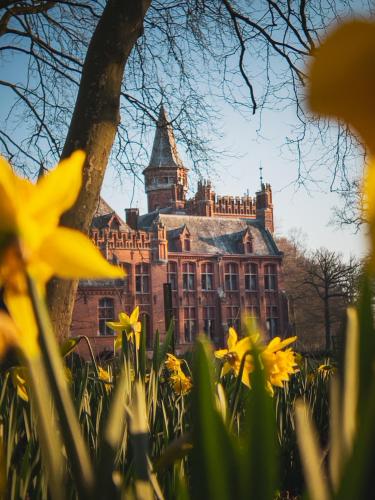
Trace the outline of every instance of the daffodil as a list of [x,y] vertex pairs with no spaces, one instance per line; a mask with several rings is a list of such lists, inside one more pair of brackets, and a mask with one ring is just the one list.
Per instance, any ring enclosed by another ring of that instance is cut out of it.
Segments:
[[11,370],[11,376],[13,384],[16,389],[18,397],[19,397],[26,402],[30,401],[29,400],[28,391],[26,385],[26,368],[24,367],[16,367]]
[[106,390],[107,393],[111,391],[112,386],[111,381],[112,383],[112,378],[108,368],[107,370],[106,370],[99,366],[98,368],[99,380],[102,380],[100,381],[104,382],[104,386]]
[[321,375],[323,379],[329,378],[336,370],[335,367],[330,364],[325,363],[323,364],[322,364],[317,368],[317,372]]
[[[108,263],[88,237],[78,231],[58,226],[61,215],[73,205],[76,200],[82,184],[82,171],[85,155],[82,151],[77,151],[42,178],[35,184],[16,175],[4,158],[0,157],[0,285],[4,289],[4,300],[19,333],[16,343],[26,357],[34,355],[37,350],[37,331],[30,299],[27,293],[26,273],[34,280],[39,290],[43,295],[46,282],[53,276],[70,279],[79,278],[115,278],[123,276],[123,270]],[[0,321],[0,337],[5,338],[3,325]]]
[[273,386],[283,387],[284,382],[289,381],[290,375],[298,371],[298,366],[295,357],[295,353],[290,348],[283,350],[286,346],[296,341],[297,337],[292,337],[282,340],[278,337],[274,337],[270,342],[261,352],[260,357],[264,367],[268,390],[273,394]]
[[164,363],[167,369],[171,372],[175,371],[179,371],[181,368],[182,360],[181,360],[177,358],[173,355],[169,353],[167,353],[167,359]]
[[141,330],[142,329],[141,322],[138,320],[139,316],[139,307],[137,306],[133,311],[130,316],[123,312],[119,313],[118,318],[118,322],[106,322],[107,326],[112,329],[118,333],[115,340],[115,350],[120,349],[122,345],[122,332],[125,332],[127,336],[127,339],[131,341],[135,340],[136,349],[139,350]]
[[191,390],[192,386],[192,382],[190,377],[186,376],[184,372],[182,370],[178,370],[174,372],[174,373],[170,375],[169,380],[171,384],[173,391],[178,395],[185,395]]
[[375,129],[374,125],[375,105],[374,97],[375,79],[374,63],[375,57],[375,21],[355,20],[342,24],[329,34],[314,55],[310,70],[310,80],[309,101],[311,109],[321,115],[339,119],[349,124],[361,137],[369,149],[372,155],[375,155]]
[[249,375],[254,369],[253,359],[249,352],[252,348],[253,344],[257,340],[258,336],[247,336],[238,341],[238,337],[236,331],[231,327],[229,331],[227,343],[228,349],[215,350],[215,357],[224,361],[222,368],[221,375],[222,377],[232,370],[237,377],[240,371],[241,361],[246,354],[246,357],[244,363],[244,367],[241,380],[246,386],[250,387],[250,382]]

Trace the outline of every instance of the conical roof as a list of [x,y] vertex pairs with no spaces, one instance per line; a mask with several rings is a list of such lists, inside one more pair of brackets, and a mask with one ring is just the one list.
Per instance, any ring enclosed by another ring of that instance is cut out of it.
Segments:
[[183,164],[179,156],[172,127],[169,123],[167,114],[163,105],[161,105],[159,113],[158,121],[154,139],[152,152],[150,162],[148,168],[163,167],[169,167],[174,168],[179,167],[183,167]]

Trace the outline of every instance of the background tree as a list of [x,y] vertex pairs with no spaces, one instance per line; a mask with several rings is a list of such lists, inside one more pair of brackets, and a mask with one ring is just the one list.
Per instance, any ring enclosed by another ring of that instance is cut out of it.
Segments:
[[[330,129],[327,122],[313,120],[303,109],[304,67],[320,38],[336,18],[351,11],[354,1],[338,0],[334,3],[317,0],[247,2],[224,0],[202,1],[114,0],[32,1],[0,0],[0,54],[3,62],[16,56],[20,63],[17,72],[9,73],[0,80],[0,85],[11,93],[7,104],[2,110],[5,126],[0,129],[0,143],[6,156],[30,173],[44,169],[52,160],[69,155],[74,149],[81,148],[87,152],[82,192],[74,208],[64,215],[62,224],[87,232],[97,203],[104,174],[111,152],[118,165],[134,172],[145,163],[144,137],[149,127],[154,125],[161,98],[174,110],[173,125],[195,167],[209,166],[211,150],[206,136],[200,132],[214,112],[204,96],[216,93],[242,110],[252,113],[270,107],[281,109],[294,105],[298,123],[294,136],[286,139],[299,155],[299,176],[302,182],[308,175],[301,154],[301,141],[314,135],[330,145],[333,133],[336,146],[332,151],[334,180],[341,173],[347,177],[344,158],[356,151],[357,141],[340,125]],[[57,282],[50,287],[49,298],[53,321],[59,334],[66,335],[69,327],[76,285]]]
[[306,271],[304,283],[312,288],[323,303],[324,311],[325,341],[325,346],[327,351],[331,350],[332,320],[332,304],[334,300],[340,299],[345,306],[355,297],[355,277],[359,271],[359,262],[352,256],[347,263],[343,262],[342,255],[324,248],[315,251],[309,260]]
[[345,316],[345,311],[348,305],[355,302],[357,295],[357,290],[361,268],[361,263],[351,256],[346,262],[340,254],[323,248],[309,253],[303,245],[301,235],[295,234],[288,238],[277,238],[277,244],[284,253],[283,270],[283,282],[289,301],[291,321],[295,333],[298,337],[301,349],[309,351],[326,349],[330,350],[332,346],[332,338],[338,335]]

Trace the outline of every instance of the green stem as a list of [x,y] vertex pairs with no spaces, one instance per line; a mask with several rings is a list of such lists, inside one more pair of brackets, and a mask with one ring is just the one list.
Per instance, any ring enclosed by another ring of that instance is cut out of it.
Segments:
[[32,406],[35,410],[38,431],[38,435],[41,445],[43,461],[48,473],[51,498],[58,500],[63,500],[66,498],[64,484],[64,475],[65,461],[63,458],[63,448],[57,428],[56,416],[51,406],[51,397],[46,370],[43,361],[40,357],[35,357],[27,360],[29,378],[29,382],[31,386],[31,400]]
[[35,284],[31,278],[27,276],[28,289],[39,333],[39,341],[46,369],[58,415],[61,422],[61,428],[64,444],[71,463],[71,468],[75,481],[79,498],[83,500],[91,498],[91,492],[93,491],[94,479],[92,467],[86,446],[83,439],[65,378],[62,361],[45,304],[39,297],[37,289]]

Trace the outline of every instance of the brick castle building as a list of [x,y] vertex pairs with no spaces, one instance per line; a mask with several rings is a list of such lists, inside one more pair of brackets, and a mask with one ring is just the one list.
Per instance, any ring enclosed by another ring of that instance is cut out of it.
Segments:
[[229,325],[240,329],[241,318],[245,315],[255,317],[270,337],[287,334],[288,321],[285,296],[281,290],[280,275],[282,256],[273,239],[274,229],[271,185],[261,182],[261,188],[254,196],[216,196],[210,182],[200,181],[195,196],[187,200],[188,173],[179,156],[172,128],[168,121],[165,109],[161,107],[149,165],[143,172],[148,203],[148,213],[140,216],[138,208],[125,209],[125,221],[101,198],[91,226],[91,238],[108,260],[122,265],[128,274],[121,280],[80,281],[73,316],[72,335],[87,335],[97,351],[113,350],[113,333],[106,325],[107,321],[114,320],[121,311],[130,313],[137,304],[146,327],[148,347],[152,347],[152,336],[157,328],[162,335],[171,316],[175,319],[175,343],[178,350],[183,351],[190,347],[198,333],[204,332],[218,345],[223,345]]

